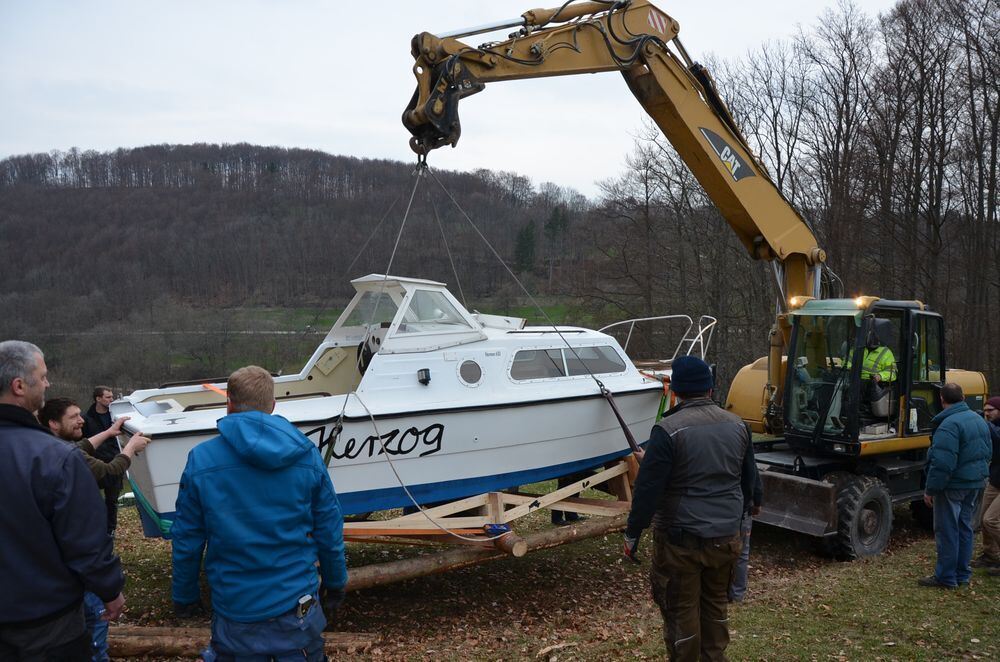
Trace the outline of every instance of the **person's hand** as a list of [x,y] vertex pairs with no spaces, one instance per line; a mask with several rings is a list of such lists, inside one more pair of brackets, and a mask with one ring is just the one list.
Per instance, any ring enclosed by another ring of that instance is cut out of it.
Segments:
[[923,499],[924,502],[927,507],[933,507],[933,498],[934,497],[929,494],[925,493]]
[[754,505],[751,509],[751,515],[754,517],[758,516],[761,512],[762,508],[758,505]]
[[626,533],[623,537],[623,546],[622,551],[625,558],[632,562],[637,564],[641,562],[637,555],[637,551],[639,542],[639,537],[632,538]]
[[321,605],[326,616],[331,619],[343,602],[345,598],[345,592],[343,588],[329,588],[325,586],[321,586],[319,594]]
[[188,604],[176,602],[173,603],[173,610],[175,618],[184,619],[195,618],[203,615],[204,611],[200,602],[198,601]]
[[637,461],[637,462],[641,463],[645,455],[645,451],[644,450],[640,448],[640,449],[634,451],[633,454]]
[[116,620],[123,614],[125,603],[125,599],[123,593],[119,593],[117,597],[110,602],[105,603],[105,610],[101,617],[103,621],[111,621]]
[[122,450],[122,453],[129,457],[130,459],[144,450],[151,440],[140,432],[132,436]]
[[114,435],[120,434],[123,426],[130,418],[129,416],[122,416],[113,422],[109,429]]

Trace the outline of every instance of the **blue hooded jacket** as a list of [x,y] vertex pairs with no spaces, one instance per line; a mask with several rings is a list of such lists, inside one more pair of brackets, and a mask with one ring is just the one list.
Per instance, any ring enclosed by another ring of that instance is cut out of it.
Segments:
[[959,402],[938,413],[931,422],[937,426],[932,435],[932,443],[928,452],[926,492],[933,495],[947,489],[982,489],[989,474],[989,465],[992,454],[990,431],[985,420],[970,409],[965,402]]
[[347,581],[342,515],[333,485],[316,446],[284,418],[255,411],[231,414],[217,422],[220,435],[195,447],[189,454],[176,503],[177,512],[171,531],[173,550],[173,600],[186,605],[199,600],[198,577],[203,551],[207,550],[204,561],[214,610],[229,620],[248,623],[263,621],[293,609],[300,595],[316,593],[320,583],[315,566],[317,559],[324,587],[343,588]]

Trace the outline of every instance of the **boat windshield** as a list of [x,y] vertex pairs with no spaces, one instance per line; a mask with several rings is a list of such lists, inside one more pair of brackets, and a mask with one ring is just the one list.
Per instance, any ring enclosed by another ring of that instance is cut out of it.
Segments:
[[796,317],[795,343],[788,358],[787,368],[791,373],[789,380],[788,422],[794,429],[808,433],[840,436],[848,433],[849,422],[847,412],[852,411],[845,403],[849,396],[850,376],[850,353],[855,345],[856,327],[854,316],[803,316]]
[[473,328],[441,292],[424,290],[417,290],[413,295],[398,327],[398,333],[447,332],[468,330]]
[[391,322],[399,309],[388,292],[365,291],[361,296],[357,303],[341,326],[348,327],[364,326],[370,324],[378,325]]

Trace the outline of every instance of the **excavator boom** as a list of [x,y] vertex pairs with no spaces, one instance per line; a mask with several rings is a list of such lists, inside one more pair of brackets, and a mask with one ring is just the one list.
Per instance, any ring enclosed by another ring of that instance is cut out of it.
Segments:
[[[417,88],[403,116],[415,152],[425,157],[432,150],[457,143],[462,132],[457,108],[462,98],[481,91],[489,83],[519,79],[614,71],[621,72],[629,88],[679,154],[753,258],[772,261],[781,310],[772,333],[769,366],[770,419],[775,422],[780,414],[781,390],[781,355],[790,335],[786,303],[793,297],[821,297],[821,270],[826,257],[809,226],[783,196],[743,138],[706,68],[691,62],[678,38],[679,23],[646,1],[568,3],[559,8],[530,10],[521,16],[521,30],[503,42],[471,47],[452,36],[440,37],[423,31],[411,40]],[[453,35],[476,34],[483,28],[477,28]],[[510,28],[516,21],[499,24]]]

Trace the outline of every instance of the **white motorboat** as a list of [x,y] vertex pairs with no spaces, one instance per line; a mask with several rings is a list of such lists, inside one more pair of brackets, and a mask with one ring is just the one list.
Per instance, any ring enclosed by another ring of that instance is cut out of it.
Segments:
[[[461,498],[553,478],[595,467],[630,453],[623,431],[598,386],[597,379],[611,392],[624,420],[637,439],[644,440],[656,417],[663,390],[661,382],[641,374],[612,335],[579,327],[526,327],[523,319],[468,312],[441,282],[373,274],[352,281],[357,293],[299,374],[275,377],[276,414],[285,417],[316,443],[326,460],[345,515]],[[111,405],[113,417],[131,416],[125,428],[152,436],[153,442],[133,462],[130,475],[147,535],[168,535],[180,478],[188,453],[195,445],[216,435],[216,421],[225,415],[225,382],[177,384],[137,391]]]

